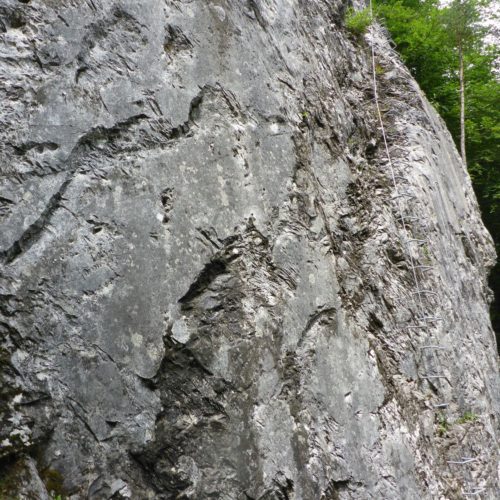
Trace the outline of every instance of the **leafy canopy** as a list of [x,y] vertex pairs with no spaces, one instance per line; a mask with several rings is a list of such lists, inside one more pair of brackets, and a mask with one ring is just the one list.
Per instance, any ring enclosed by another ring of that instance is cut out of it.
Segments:
[[[403,59],[427,96],[444,119],[457,145],[460,136],[459,63],[459,51],[462,50],[464,61],[465,95],[465,132],[468,167],[483,215],[485,223],[494,238],[498,254],[500,254],[500,85],[498,68],[499,48],[488,41],[486,30],[480,21],[485,8],[491,4],[491,0],[454,0],[443,8],[439,0],[378,0],[376,7],[377,16],[388,29]],[[496,331],[500,333],[500,265],[491,274],[490,283],[497,298],[497,305],[492,307],[492,318]]]

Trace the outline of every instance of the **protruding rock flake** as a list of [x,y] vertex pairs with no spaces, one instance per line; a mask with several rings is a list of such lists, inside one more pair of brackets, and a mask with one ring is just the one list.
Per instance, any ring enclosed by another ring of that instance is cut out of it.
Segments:
[[83,0],[0,0],[0,499],[258,499],[321,500],[498,498],[498,420],[500,388],[495,340],[488,313],[491,296],[486,279],[495,259],[492,241],[481,220],[471,181],[445,126],[392,48],[382,27],[373,24],[364,36],[354,37],[343,27],[347,3],[339,0]]

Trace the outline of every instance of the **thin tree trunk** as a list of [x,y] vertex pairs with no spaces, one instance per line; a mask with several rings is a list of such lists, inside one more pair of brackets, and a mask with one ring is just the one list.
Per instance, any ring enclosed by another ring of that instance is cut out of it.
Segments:
[[461,157],[465,165],[466,163],[466,158],[465,135],[465,93],[464,70],[464,65],[463,48],[461,44],[459,47],[459,74],[460,96],[460,137]]

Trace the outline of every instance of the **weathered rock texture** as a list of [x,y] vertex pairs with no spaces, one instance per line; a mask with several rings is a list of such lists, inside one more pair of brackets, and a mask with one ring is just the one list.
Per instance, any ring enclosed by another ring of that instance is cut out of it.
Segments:
[[[467,175],[445,127],[396,56],[379,28],[374,36],[381,104],[400,191],[415,197],[396,198],[374,108],[368,36],[357,40],[342,27],[346,4],[337,0],[0,0],[1,163],[0,212],[1,457],[0,495],[9,498],[260,499],[413,499],[462,498],[469,491],[484,499],[497,497],[498,363],[488,313],[487,273],[494,257]],[[410,261],[425,267],[416,270],[420,288],[437,293],[416,296]],[[419,316],[442,317],[417,329]],[[399,203],[403,209],[409,237],[397,215]],[[445,350],[421,349],[429,344],[449,347]],[[404,245],[404,237],[427,240]],[[468,464],[447,463],[473,457]]]

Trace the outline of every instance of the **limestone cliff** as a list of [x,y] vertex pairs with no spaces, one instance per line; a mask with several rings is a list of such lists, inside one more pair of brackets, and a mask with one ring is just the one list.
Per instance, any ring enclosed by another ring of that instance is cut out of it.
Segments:
[[[487,272],[495,259],[491,240],[483,226],[470,181],[446,129],[378,28],[358,39],[344,29],[345,1],[327,0],[0,0],[0,173],[0,417],[0,498],[267,499],[416,499],[495,498],[498,492],[497,449],[499,386],[495,342],[488,316]],[[374,44],[380,105],[395,173],[393,180],[375,109],[370,48]]]

